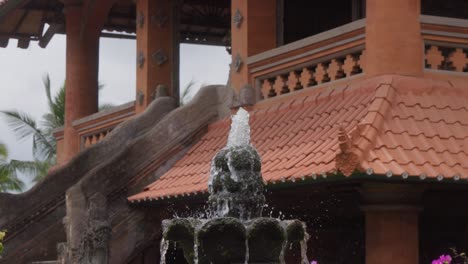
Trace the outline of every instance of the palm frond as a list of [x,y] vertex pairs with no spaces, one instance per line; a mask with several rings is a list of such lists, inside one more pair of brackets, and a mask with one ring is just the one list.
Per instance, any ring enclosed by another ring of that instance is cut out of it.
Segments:
[[184,87],[180,96],[180,104],[181,106],[185,104],[189,101],[191,100],[192,95],[192,91],[194,87],[196,81],[192,80]]
[[16,111],[15,109],[11,111],[0,111],[6,118],[6,120],[11,129],[17,134],[17,138],[22,140],[33,135],[37,133],[42,133],[37,126],[35,120],[29,115],[23,112]]
[[6,160],[8,156],[8,150],[5,144],[1,143],[0,144],[0,159],[2,159]]
[[24,187],[24,184],[17,176],[16,170],[11,167],[9,163],[1,163],[0,166],[0,192],[15,191],[22,191]]
[[55,162],[51,160],[39,161],[41,160],[29,161],[25,161],[13,160],[10,162],[10,166],[17,171],[18,171],[29,176],[33,176],[33,182],[37,183],[39,181],[45,177],[48,173],[50,168],[55,164]]
[[52,135],[46,136],[43,131],[38,128],[34,119],[28,115],[28,114],[16,111],[0,111],[0,113],[3,113],[7,118],[8,125],[13,129],[19,139],[23,140],[29,137],[33,137],[33,154],[38,157],[44,157],[46,159],[50,158],[50,154],[51,152],[55,153],[55,148],[54,144],[51,144],[52,139]]

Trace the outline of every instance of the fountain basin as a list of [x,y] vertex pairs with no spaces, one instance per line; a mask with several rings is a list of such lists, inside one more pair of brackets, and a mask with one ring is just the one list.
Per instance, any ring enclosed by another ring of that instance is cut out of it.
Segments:
[[297,220],[281,220],[274,218],[261,217],[246,221],[230,217],[220,217],[222,218],[204,219],[199,219],[191,218],[163,220],[163,238],[167,241],[177,242],[182,248],[186,259],[188,263],[195,263],[204,264],[215,263],[219,264],[240,263],[284,263],[283,257],[287,246],[294,242],[301,242],[306,240],[307,236],[305,224]]

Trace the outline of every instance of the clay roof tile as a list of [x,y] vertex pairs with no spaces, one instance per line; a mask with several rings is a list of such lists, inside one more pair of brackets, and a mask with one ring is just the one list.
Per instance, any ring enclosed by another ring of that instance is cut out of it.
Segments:
[[[339,155],[356,155],[359,163],[352,166],[373,173],[369,176],[381,179],[388,177],[431,179],[454,180],[468,178],[468,92],[466,82],[456,81],[452,86],[449,82],[431,81],[409,77],[388,75],[371,78],[349,86],[339,86],[307,91],[307,95],[305,93],[289,94],[291,100],[273,101],[252,108],[253,116],[250,121],[252,130],[252,143],[262,155],[262,171],[265,182],[269,183],[300,179],[314,175],[320,177],[332,175],[339,169],[336,161]],[[142,193],[129,197],[130,201],[137,201],[147,198],[163,198],[169,195],[197,192],[206,192],[211,158],[225,145],[229,128],[229,118],[209,126],[205,135],[164,175],[158,180],[146,187]],[[338,132],[340,128],[344,129],[349,142],[343,153],[338,144]]]

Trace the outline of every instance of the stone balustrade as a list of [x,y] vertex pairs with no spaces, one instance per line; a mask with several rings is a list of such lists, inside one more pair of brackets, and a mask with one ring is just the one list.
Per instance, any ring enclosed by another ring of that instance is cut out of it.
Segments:
[[438,73],[451,72],[465,75],[468,71],[468,20],[431,16],[422,15],[420,19],[421,23],[421,30],[425,46],[425,62],[424,66],[426,71]]
[[249,66],[249,76],[250,82],[254,84],[257,92],[257,100],[261,100],[278,96],[278,95],[285,94],[358,75],[364,72],[365,26],[365,18],[320,34],[312,36],[248,58],[247,63]]
[[[96,144],[104,139],[115,127],[129,118],[135,115],[135,102],[131,102],[102,111],[73,122],[73,126],[77,129],[81,144],[81,149],[84,149]],[[63,151],[63,128],[59,128],[54,131],[54,136],[57,141],[57,158],[60,162],[61,154]]]

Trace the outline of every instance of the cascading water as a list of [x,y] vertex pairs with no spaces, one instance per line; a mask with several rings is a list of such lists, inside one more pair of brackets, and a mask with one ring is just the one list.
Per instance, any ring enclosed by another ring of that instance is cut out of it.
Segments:
[[257,151],[250,143],[249,113],[241,108],[232,118],[231,128],[226,146],[216,154],[212,161],[208,186],[210,194],[208,201],[210,219],[180,218],[163,221],[163,240],[161,244],[161,263],[165,264],[165,255],[169,241],[177,242],[182,247],[186,260],[191,264],[205,264],[214,263],[218,264],[239,263],[285,263],[284,259],[287,245],[300,242],[301,248],[302,264],[308,263],[306,253],[308,236],[306,232],[305,224],[297,220],[284,220],[260,216],[265,205],[264,186],[261,170],[261,161]]

